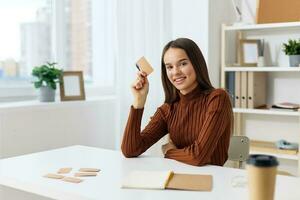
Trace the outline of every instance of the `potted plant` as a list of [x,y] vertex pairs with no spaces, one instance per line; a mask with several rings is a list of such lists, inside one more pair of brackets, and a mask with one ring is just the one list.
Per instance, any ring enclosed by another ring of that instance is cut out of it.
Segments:
[[292,39],[288,40],[288,43],[284,43],[283,46],[283,50],[285,53],[285,54],[289,56],[290,67],[291,66],[299,66],[300,62],[300,39],[298,40],[290,40]]
[[32,74],[36,79],[34,82],[34,87],[40,90],[40,94],[39,97],[41,102],[53,102],[55,101],[55,97],[56,83],[59,82],[61,76],[63,71],[60,69],[55,68],[56,63],[50,63],[46,62],[48,63],[40,66],[33,67]]

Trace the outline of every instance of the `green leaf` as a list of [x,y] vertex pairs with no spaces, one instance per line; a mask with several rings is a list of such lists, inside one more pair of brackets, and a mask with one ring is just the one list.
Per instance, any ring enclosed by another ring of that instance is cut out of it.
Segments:
[[38,79],[38,81],[34,82],[34,86],[37,88],[41,87],[43,82],[47,83],[45,84],[47,85],[54,89],[56,89],[56,82],[59,82],[59,80],[63,72],[63,70],[61,69],[57,69],[56,67],[57,63],[53,62],[54,63],[48,62],[47,63],[40,66],[35,66],[32,71],[32,76],[37,77]]
[[286,55],[300,55],[300,39],[298,40],[299,41],[290,39],[289,38],[288,43],[283,43],[283,51],[284,51]]
[[42,85],[42,81],[36,81],[38,82],[34,82],[35,89],[36,88],[40,88]]
[[54,82],[49,82],[50,87],[55,90],[56,88],[56,83]]

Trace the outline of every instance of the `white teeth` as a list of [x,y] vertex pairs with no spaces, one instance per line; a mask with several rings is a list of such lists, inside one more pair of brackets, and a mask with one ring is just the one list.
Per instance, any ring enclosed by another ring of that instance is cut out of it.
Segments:
[[178,81],[183,79],[185,78],[179,78],[175,79],[175,81]]
[[180,82],[184,80],[186,78],[182,77],[180,78],[174,79],[174,82]]

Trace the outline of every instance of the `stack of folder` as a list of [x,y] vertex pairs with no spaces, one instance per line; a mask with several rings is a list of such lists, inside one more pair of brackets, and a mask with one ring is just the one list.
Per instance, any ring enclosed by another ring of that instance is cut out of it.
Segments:
[[233,106],[237,108],[257,108],[262,107],[266,105],[266,92],[267,78],[265,72],[228,72],[226,78],[226,87],[229,92],[231,96]]

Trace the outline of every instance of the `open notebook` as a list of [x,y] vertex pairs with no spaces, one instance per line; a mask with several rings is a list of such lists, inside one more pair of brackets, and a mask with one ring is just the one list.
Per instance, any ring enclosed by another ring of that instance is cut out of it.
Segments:
[[207,191],[211,191],[212,187],[212,175],[188,174],[183,174],[175,173],[171,171],[133,171],[123,180],[122,184],[122,188],[150,189],[173,189],[184,190]]

